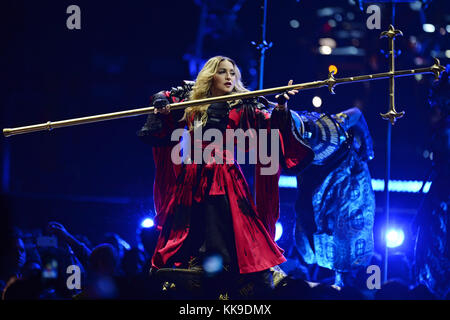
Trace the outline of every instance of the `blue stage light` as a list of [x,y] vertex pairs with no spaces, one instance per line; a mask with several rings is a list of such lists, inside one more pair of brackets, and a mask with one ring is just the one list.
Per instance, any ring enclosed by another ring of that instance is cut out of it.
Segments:
[[422,25],[423,29],[423,31],[430,33],[431,33],[435,32],[435,28],[436,29],[434,25],[433,24],[429,24],[427,23]]
[[[402,192],[419,193],[423,183],[422,181],[412,180],[390,180],[389,184],[389,188],[391,192]],[[295,176],[290,176],[280,175],[279,186],[281,188],[297,188],[297,181]],[[376,192],[383,192],[385,188],[383,179],[372,179],[371,181],[373,190]],[[422,192],[424,193],[428,193],[430,189],[432,183],[431,181],[427,181],[424,186]]]
[[277,221],[276,226],[275,241],[278,241],[281,237],[283,232],[283,228],[281,223]]
[[[389,180],[389,190],[392,192],[403,192],[418,193],[422,187],[423,182],[415,180]],[[374,191],[381,191],[381,192],[385,190],[385,185],[384,180],[380,179],[372,179],[372,187]],[[431,186],[431,182],[429,181],[425,183],[422,192],[427,194]]]
[[392,228],[387,230],[386,235],[386,245],[390,248],[394,248],[399,246],[402,245],[405,237],[404,233],[402,229],[394,229]]
[[284,188],[297,188],[297,180],[295,176],[289,176],[281,175],[279,181],[279,187]]
[[150,218],[146,218],[142,220],[141,225],[142,228],[150,228],[154,226],[154,221]]
[[217,254],[213,254],[213,255],[208,256],[204,259],[203,266],[204,270],[210,275],[212,275],[222,271],[223,267],[223,260],[222,256]]

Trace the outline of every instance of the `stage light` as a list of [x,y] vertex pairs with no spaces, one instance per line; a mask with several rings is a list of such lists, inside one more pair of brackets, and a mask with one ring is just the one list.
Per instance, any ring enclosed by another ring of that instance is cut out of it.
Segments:
[[326,7],[321,9],[320,8],[317,12],[317,15],[320,17],[324,17],[333,15],[336,11],[335,12],[335,8],[330,7]]
[[410,8],[414,11],[420,11],[422,7],[422,3],[419,1],[413,1],[415,2],[410,2],[409,4]]
[[337,44],[335,40],[332,38],[320,38],[319,41],[319,45],[322,46],[327,46],[331,48],[331,49],[336,48]]
[[384,181],[381,179],[371,179],[371,182],[373,191],[384,191]]
[[281,175],[279,181],[279,187],[286,188],[297,188],[297,180],[295,176],[287,176]]
[[330,72],[334,72],[334,75],[336,75],[338,71],[337,67],[335,65],[331,65],[328,67],[328,71]]
[[450,32],[450,25],[446,25],[446,30],[449,34]]
[[414,58],[414,60],[415,64],[420,66],[424,64],[424,59],[420,57],[418,57]]
[[283,228],[281,223],[279,222],[277,222],[275,226],[276,227],[275,240],[276,241],[278,241],[281,237],[283,233]]
[[422,26],[424,31],[430,33],[436,32],[435,31],[435,26],[431,24],[423,24]]
[[221,271],[223,267],[223,259],[221,255],[217,254],[212,254],[214,255],[206,256],[203,262],[203,267],[205,271],[206,272],[211,275],[217,273]]
[[408,192],[417,193],[420,189],[422,186],[423,182],[421,181],[408,181],[394,180],[390,180],[389,185],[389,190],[392,191],[394,190],[400,192]]
[[[427,182],[426,182],[423,188],[423,193],[428,193],[430,189],[432,183],[429,181]],[[432,153],[431,154],[432,156]]]
[[362,56],[366,53],[365,52],[363,49],[357,48],[353,46],[349,46],[345,47],[339,47],[332,50],[332,54],[334,55],[353,56]]
[[320,97],[316,96],[312,99],[312,103],[314,107],[319,108],[322,104],[322,99]]
[[299,28],[299,24],[300,25],[298,20],[294,19],[293,19],[291,20],[290,21],[290,25],[291,27],[297,29],[295,28]]
[[146,218],[142,220],[141,225],[142,228],[150,228],[154,226],[154,221],[150,218]]
[[[390,192],[403,192],[418,193],[422,187],[423,181],[409,180],[390,180],[389,186]],[[289,176],[281,175],[279,181],[279,188],[297,188],[297,181],[295,176]],[[372,189],[376,192],[383,192],[385,188],[383,179],[377,179],[371,178]],[[422,192],[424,193],[428,193],[432,184],[432,181],[427,181],[424,186]]]
[[390,248],[394,248],[399,246],[402,245],[403,242],[405,237],[404,233],[402,229],[388,229],[386,233],[386,245]]
[[332,48],[328,46],[320,46],[319,49],[320,54],[325,55],[330,55],[332,52]]
[[445,52],[445,56],[448,58],[450,58],[450,50],[446,50]]

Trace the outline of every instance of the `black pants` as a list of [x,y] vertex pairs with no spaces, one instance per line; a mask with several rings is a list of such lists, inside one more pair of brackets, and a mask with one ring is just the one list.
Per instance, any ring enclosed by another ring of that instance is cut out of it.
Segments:
[[202,264],[204,259],[214,255],[219,255],[222,259],[222,264],[228,270],[238,271],[238,268],[234,233],[229,203],[226,196],[211,196],[201,203],[196,202],[190,207],[178,207],[174,215],[174,226],[180,225],[189,225],[190,228],[189,233],[181,248],[174,257],[174,261],[182,261],[187,268],[189,263],[193,257],[197,259],[196,265]]
[[[174,257],[174,261],[182,261],[186,268],[191,268],[204,272],[204,276],[198,281],[202,283],[198,285],[207,298],[214,298],[227,292],[231,299],[262,298],[266,297],[273,287],[272,273],[268,270],[247,274],[240,274],[238,265],[233,225],[228,198],[224,196],[211,196],[201,203],[196,202],[190,207],[180,207],[176,209],[174,216],[175,226],[188,224],[190,228],[189,233],[180,250]],[[222,259],[223,269],[213,274],[208,274],[202,264],[213,255],[219,255]]]

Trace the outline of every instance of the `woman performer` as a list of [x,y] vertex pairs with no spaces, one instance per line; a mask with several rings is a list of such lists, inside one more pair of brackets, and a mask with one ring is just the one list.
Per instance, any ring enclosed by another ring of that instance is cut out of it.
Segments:
[[[298,91],[294,90],[277,96],[278,103],[270,114],[267,109],[268,101],[262,98],[223,102],[187,108],[183,111],[168,111],[167,104],[184,100],[195,100],[248,91],[243,86],[239,69],[233,59],[217,56],[208,60],[198,75],[195,84],[186,82],[184,86],[161,92],[151,97],[151,105],[155,107],[155,114],[149,114],[146,124],[138,133],[141,138],[152,145],[155,164],[154,202],[157,215],[155,219],[160,234],[152,260],[152,269],[174,267],[192,269],[201,268],[203,261],[213,254],[218,254],[222,262],[223,268],[233,274],[247,274],[265,287],[273,286],[268,269],[284,262],[283,250],[274,242],[275,224],[279,215],[278,181],[281,168],[273,175],[262,175],[259,170],[264,166],[258,162],[255,178],[256,200],[255,204],[241,169],[229,150],[222,150],[206,163],[187,161],[176,165],[171,158],[173,148],[177,142],[171,141],[171,134],[175,129],[187,126],[191,138],[196,128],[215,129],[223,133],[227,129],[242,129],[251,135],[259,129],[270,130],[279,129],[280,150],[272,146],[272,154],[279,151],[281,164],[288,169],[301,169],[313,159],[313,153],[294,133],[291,116],[287,109],[286,100]],[[201,143],[201,149],[205,152],[205,144]],[[218,156],[222,159],[222,164],[216,161]]]

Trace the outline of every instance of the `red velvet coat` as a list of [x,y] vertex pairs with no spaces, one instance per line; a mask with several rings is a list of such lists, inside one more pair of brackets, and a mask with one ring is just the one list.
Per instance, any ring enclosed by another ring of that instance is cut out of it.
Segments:
[[[168,218],[177,206],[191,206],[193,200],[200,202],[208,195],[226,195],[229,201],[240,273],[249,273],[261,271],[284,262],[283,250],[274,242],[275,224],[279,216],[279,196],[278,183],[281,167],[276,174],[271,176],[259,174],[260,163],[256,165],[255,183],[256,187],[256,205],[240,168],[236,161],[228,165],[225,160],[231,155],[224,149],[223,153],[223,164],[218,164],[213,161],[199,168],[196,164],[173,165],[171,154],[174,144],[152,147],[155,165],[154,199],[156,214],[155,222],[161,233],[152,260],[152,266],[156,268],[169,267],[167,263],[181,247],[189,232],[189,223],[180,228],[173,228]],[[288,169],[302,169],[313,159],[313,152],[295,134],[292,128],[290,112],[274,110],[271,115],[258,104],[239,104],[230,111],[228,129],[242,128],[245,132],[248,128],[272,130],[280,127],[280,165]],[[156,135],[161,138],[169,136],[174,129],[186,124],[174,121],[170,113],[165,119],[163,128]],[[198,169],[202,170],[200,179],[196,179]]]

